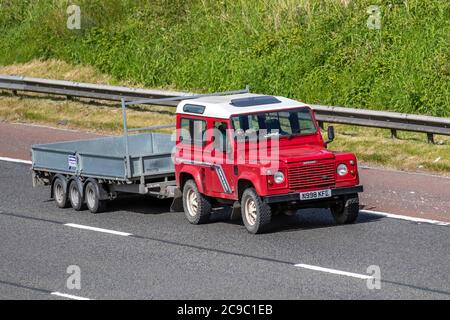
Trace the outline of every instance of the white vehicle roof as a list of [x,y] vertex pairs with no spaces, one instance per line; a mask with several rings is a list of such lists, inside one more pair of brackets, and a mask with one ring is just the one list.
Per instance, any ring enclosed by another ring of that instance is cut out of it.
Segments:
[[[252,113],[258,112],[271,111],[278,109],[282,109],[309,106],[302,102],[278,96],[271,96],[256,94],[247,93],[242,94],[219,96],[207,96],[193,99],[183,100],[178,104],[176,112],[178,114],[186,114],[201,115],[206,117],[228,119],[233,115]],[[183,108],[187,105],[203,106],[204,110],[203,113],[195,112],[189,112],[189,108]]]

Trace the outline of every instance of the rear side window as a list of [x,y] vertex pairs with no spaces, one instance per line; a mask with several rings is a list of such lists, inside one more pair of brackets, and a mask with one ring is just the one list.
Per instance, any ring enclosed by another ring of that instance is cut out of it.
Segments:
[[221,152],[227,152],[232,149],[231,148],[230,142],[228,138],[227,131],[228,127],[226,122],[214,122],[214,149]]
[[206,123],[204,120],[189,118],[181,118],[180,123],[180,141],[185,144],[189,144],[202,145],[204,144],[206,139],[205,135],[206,129]]
[[205,106],[197,105],[187,104],[183,107],[183,111],[186,112],[190,113],[203,114],[205,109]]

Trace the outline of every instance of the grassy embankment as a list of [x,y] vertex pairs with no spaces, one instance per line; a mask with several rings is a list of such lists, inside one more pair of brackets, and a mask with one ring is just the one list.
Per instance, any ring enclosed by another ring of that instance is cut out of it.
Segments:
[[[42,59],[48,62],[23,71],[26,75],[96,82],[121,83],[151,88],[156,87],[198,92],[207,92],[240,88],[249,83],[255,92],[283,95],[312,103],[385,110],[450,117],[450,32],[449,28],[450,2],[446,0],[322,0],[238,0],[234,1],[192,0],[111,0],[107,1],[93,0],[26,0],[22,1],[0,0],[0,65],[5,73],[24,66],[14,65]],[[436,137],[443,145],[430,146],[425,143],[423,135],[401,133],[402,140],[392,141],[386,131],[338,126],[340,134],[333,148],[354,150],[363,162],[411,170],[429,170],[439,172],[450,172],[449,139]],[[86,104],[56,99],[24,99],[4,95],[0,101],[3,119],[57,124],[62,119],[68,120],[68,126],[115,132],[120,130],[120,111],[107,108],[91,108]],[[132,122],[150,124],[170,121],[171,113],[152,112],[131,114]],[[81,7],[81,30],[67,30],[67,6],[74,3]],[[381,30],[371,30],[367,28],[368,5],[378,5],[381,10]],[[51,67],[52,59],[68,62],[67,66]]]

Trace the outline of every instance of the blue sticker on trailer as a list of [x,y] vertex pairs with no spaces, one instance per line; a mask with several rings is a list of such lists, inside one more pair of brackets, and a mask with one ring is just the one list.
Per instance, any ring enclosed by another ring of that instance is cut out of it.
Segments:
[[78,161],[77,156],[73,155],[69,155],[68,158],[68,169],[71,170],[77,170]]

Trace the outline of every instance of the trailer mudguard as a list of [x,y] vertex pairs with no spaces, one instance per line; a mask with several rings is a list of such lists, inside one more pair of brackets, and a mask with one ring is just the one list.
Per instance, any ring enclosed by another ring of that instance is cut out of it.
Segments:
[[88,183],[91,181],[97,190],[99,196],[99,200],[110,200],[110,197],[108,192],[104,188],[101,184],[99,184],[97,180],[93,178],[89,178],[84,182],[83,187],[83,194],[85,194],[85,190]]

